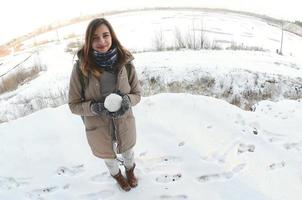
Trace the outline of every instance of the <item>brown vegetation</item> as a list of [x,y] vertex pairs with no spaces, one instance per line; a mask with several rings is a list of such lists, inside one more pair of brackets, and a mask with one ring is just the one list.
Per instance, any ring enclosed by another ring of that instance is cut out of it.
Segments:
[[3,93],[15,90],[18,86],[22,85],[37,77],[37,76],[43,69],[43,67],[38,65],[35,66],[29,69],[19,69],[15,71],[17,72],[11,73],[10,73],[0,78],[0,94],[4,94]]

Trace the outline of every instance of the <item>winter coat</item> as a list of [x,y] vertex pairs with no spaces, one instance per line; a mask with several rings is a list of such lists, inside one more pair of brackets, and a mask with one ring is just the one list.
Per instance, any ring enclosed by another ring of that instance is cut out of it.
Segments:
[[[90,109],[90,105],[92,101],[98,101],[103,102],[104,100],[101,96],[101,88],[99,79],[91,75],[85,90],[85,101],[81,103],[81,85],[79,76],[75,65],[73,68],[70,80],[68,102],[71,112],[75,114],[83,116],[83,120],[85,127],[88,142],[94,155],[101,158],[116,158],[116,155],[113,149],[112,134],[114,134],[113,127],[113,120],[105,116],[94,116]],[[118,143],[117,153],[122,153],[133,147],[136,142],[136,130],[135,119],[131,108],[121,117],[115,120],[117,145]],[[132,106],[135,106],[141,100],[141,88],[134,65],[131,62],[131,72],[128,79],[127,70],[124,64],[117,66],[119,70],[118,71],[117,76],[116,89],[129,96]],[[127,59],[127,63],[134,59],[131,57]]]

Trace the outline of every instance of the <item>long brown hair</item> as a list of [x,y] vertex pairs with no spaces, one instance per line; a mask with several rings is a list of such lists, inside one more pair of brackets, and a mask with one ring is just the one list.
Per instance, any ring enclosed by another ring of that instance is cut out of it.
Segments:
[[92,47],[93,35],[98,27],[104,24],[105,25],[107,26],[110,32],[112,40],[112,45],[113,45],[117,48],[118,56],[118,64],[124,64],[129,56],[130,56],[130,52],[129,52],[125,49],[124,48],[119,41],[110,23],[104,18],[96,18],[91,21],[88,26],[86,30],[85,38],[85,42],[83,46],[81,47],[77,53],[77,55],[81,62],[81,69],[84,75],[87,76],[91,72],[94,76],[99,77],[100,77],[101,73],[97,68],[95,62],[95,60],[93,56],[93,51]]

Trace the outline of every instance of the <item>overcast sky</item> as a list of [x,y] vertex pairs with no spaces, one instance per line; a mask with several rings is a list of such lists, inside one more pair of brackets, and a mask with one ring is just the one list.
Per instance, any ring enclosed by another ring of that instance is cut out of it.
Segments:
[[126,0],[76,0],[72,1],[56,0],[28,0],[24,1],[16,0],[8,0],[4,3],[2,2],[0,10],[0,21],[1,33],[0,44],[2,44],[10,39],[24,34],[31,31],[40,26],[49,23],[81,15],[82,14],[92,13],[115,9],[123,9],[140,7],[163,6],[191,6],[221,8],[246,11],[269,15],[270,16],[294,21],[295,20],[302,21],[302,13],[297,0],[214,0]]

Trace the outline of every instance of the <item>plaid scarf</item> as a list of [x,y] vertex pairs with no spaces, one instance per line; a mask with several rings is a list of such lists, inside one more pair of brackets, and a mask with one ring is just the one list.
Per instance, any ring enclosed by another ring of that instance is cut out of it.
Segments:
[[103,70],[113,73],[115,72],[114,64],[117,62],[117,50],[115,47],[111,49],[104,53],[101,53],[94,50],[93,53],[97,66]]

